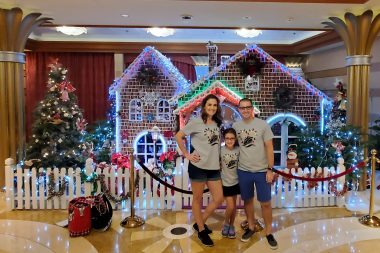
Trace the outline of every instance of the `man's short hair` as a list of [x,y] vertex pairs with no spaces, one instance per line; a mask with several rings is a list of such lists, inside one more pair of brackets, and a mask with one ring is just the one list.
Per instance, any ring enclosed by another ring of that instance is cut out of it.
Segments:
[[251,100],[252,99],[247,98],[243,98],[239,101],[239,105],[243,102],[249,102],[252,106],[253,104]]

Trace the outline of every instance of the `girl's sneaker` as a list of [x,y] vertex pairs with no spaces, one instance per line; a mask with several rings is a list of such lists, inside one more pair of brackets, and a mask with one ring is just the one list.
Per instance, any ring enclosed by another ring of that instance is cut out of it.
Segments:
[[228,224],[224,224],[223,226],[222,233],[223,238],[224,237],[228,237],[229,236],[229,232],[230,226]]
[[230,226],[229,229],[228,234],[228,238],[233,239],[237,238],[236,237],[236,234],[234,226]]

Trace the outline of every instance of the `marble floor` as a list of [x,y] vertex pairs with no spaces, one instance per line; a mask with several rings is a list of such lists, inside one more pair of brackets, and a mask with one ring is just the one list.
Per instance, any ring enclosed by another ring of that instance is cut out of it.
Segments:
[[[209,227],[215,231],[211,236],[215,243],[214,247],[209,248],[201,245],[196,235],[188,224],[192,224],[192,216],[190,211],[181,211],[177,212],[154,210],[136,211],[136,214],[144,218],[146,222],[143,226],[136,228],[124,228],[119,225],[121,220],[131,215],[127,212],[115,210],[111,227],[107,232],[92,231],[89,235],[84,237],[70,238],[67,229],[54,224],[67,218],[67,212],[63,210],[39,211],[5,211],[5,203],[4,194],[0,192],[0,253],[33,252],[43,253],[52,252],[98,253],[126,252],[141,253],[155,253],[216,252],[221,253],[226,252],[259,253],[272,252],[297,253],[310,252],[332,253],[355,252],[380,252],[380,228],[369,228],[360,224],[358,220],[359,214],[350,212],[343,208],[332,207],[326,208],[294,209],[274,209],[274,234],[279,243],[279,248],[275,251],[270,249],[263,234],[259,232],[247,243],[242,243],[239,239],[243,231],[239,228],[237,232],[237,239],[222,238],[220,231],[223,221],[223,210],[216,212],[208,221]],[[181,235],[175,235],[170,232],[178,226],[184,231]],[[239,212],[236,221],[237,228],[244,217],[243,212]],[[256,208],[260,219],[260,209]],[[376,215],[380,218],[380,212]]]

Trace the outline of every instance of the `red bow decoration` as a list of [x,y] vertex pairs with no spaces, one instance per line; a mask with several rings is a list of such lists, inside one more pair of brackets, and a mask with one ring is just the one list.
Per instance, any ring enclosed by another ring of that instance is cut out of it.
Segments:
[[73,85],[69,82],[68,81],[64,81],[60,83],[59,86],[59,87],[61,91],[65,90],[70,93],[71,92],[72,92],[76,90]]
[[61,97],[61,98],[63,101],[67,101],[69,100],[69,96],[68,93],[70,93],[76,90],[73,85],[70,82],[64,81],[60,83],[59,86],[60,89],[62,94]]
[[52,62],[48,64],[48,68],[52,69],[56,69],[57,68],[62,67],[62,64],[59,63],[59,59],[57,58],[53,59],[55,58],[50,57],[49,60],[49,62]]
[[111,162],[112,164],[117,165],[118,168],[130,168],[130,163],[129,159],[127,155],[123,155],[120,153],[114,153],[113,155],[112,153]]
[[82,118],[80,119],[79,117],[76,122],[77,129],[80,131],[82,131],[86,128],[87,124],[86,120]]

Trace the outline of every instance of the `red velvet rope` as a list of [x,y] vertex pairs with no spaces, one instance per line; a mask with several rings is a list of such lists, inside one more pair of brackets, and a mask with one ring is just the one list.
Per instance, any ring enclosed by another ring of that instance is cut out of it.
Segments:
[[323,178],[313,178],[301,177],[293,175],[292,174],[283,172],[273,168],[272,171],[282,176],[287,178],[291,178],[304,181],[309,181],[313,182],[322,181],[327,181],[333,179],[338,178],[352,172],[354,170],[358,168],[364,168],[366,165],[367,164],[363,161],[361,161],[361,162],[341,173],[327,177]]

